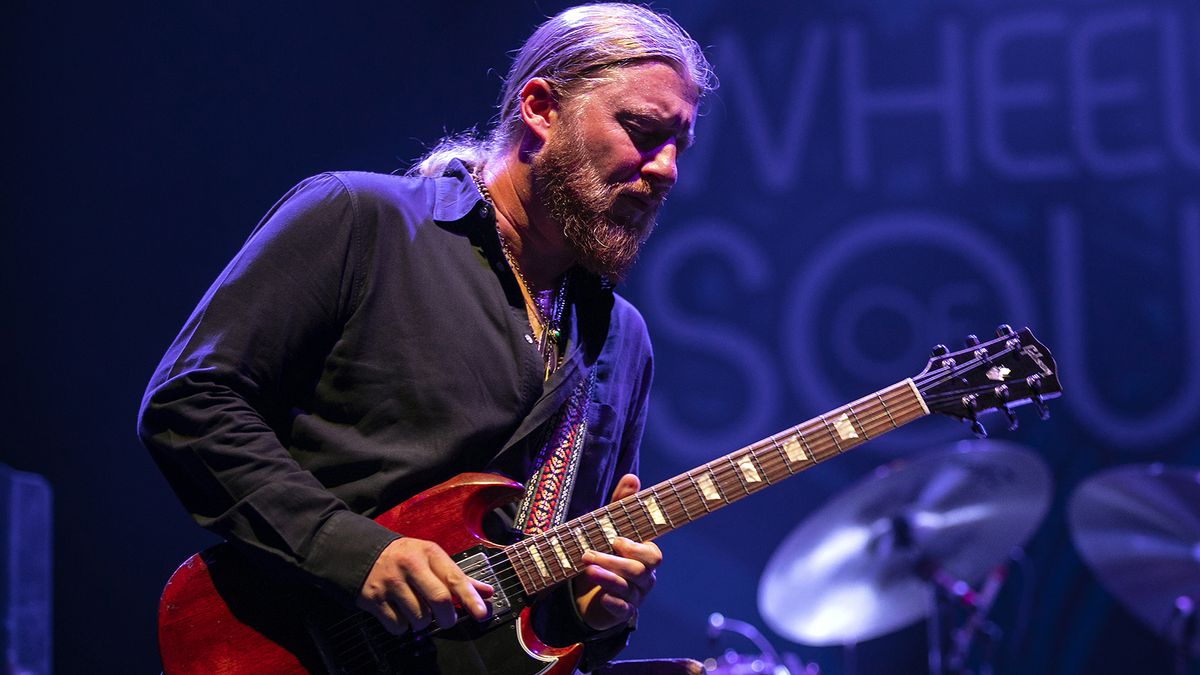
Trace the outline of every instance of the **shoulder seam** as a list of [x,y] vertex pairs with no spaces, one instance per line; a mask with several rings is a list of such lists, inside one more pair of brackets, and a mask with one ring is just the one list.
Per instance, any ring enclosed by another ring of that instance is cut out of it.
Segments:
[[359,196],[352,187],[342,176],[335,172],[326,172],[326,174],[342,186],[350,201],[351,213],[351,244],[353,251],[353,266],[351,270],[351,294],[350,305],[344,315],[348,318],[358,306],[361,301],[365,286],[365,277],[364,272],[366,251],[364,238],[362,232],[360,214]]

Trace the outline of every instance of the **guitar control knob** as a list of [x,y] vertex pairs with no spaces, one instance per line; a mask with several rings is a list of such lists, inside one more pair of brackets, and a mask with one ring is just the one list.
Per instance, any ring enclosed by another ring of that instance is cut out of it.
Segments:
[[965,342],[966,346],[971,347],[977,346],[980,342],[979,338],[975,334],[970,334],[966,337]]
[[997,327],[996,332],[996,337],[1002,337],[1014,334],[1014,330],[1010,325],[1006,324],[1002,324]]
[[931,352],[931,356],[935,358],[938,357],[944,356],[949,353],[948,347],[943,344],[937,344],[932,348]]

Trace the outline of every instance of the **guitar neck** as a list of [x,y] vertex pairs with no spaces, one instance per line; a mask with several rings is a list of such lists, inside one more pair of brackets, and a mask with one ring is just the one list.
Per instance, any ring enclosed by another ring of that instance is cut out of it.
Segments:
[[510,546],[504,549],[526,592],[532,595],[573,577],[583,570],[582,556],[586,549],[612,553],[612,540],[619,536],[639,541],[649,541],[860,444],[931,413],[912,379],[908,379],[724,456],[616,502]]

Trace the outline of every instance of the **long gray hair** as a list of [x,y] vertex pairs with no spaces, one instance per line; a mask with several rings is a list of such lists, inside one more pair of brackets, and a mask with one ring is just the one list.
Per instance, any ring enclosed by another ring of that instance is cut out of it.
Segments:
[[439,176],[450,160],[456,157],[473,164],[484,163],[491,156],[501,154],[520,140],[524,131],[519,108],[519,93],[530,79],[542,77],[549,83],[555,99],[561,102],[585,93],[606,79],[613,69],[639,62],[654,60],[668,63],[696,86],[698,98],[716,88],[716,78],[699,45],[671,18],[642,6],[622,3],[597,3],[569,8],[541,24],[519,50],[505,81],[498,104],[499,112],[487,134],[464,133],[445,137],[407,172],[411,175]]

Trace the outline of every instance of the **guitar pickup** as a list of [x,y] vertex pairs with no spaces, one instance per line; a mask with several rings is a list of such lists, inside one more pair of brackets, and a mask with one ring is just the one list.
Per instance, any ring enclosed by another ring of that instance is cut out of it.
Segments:
[[493,586],[493,595],[489,602],[491,606],[493,618],[504,615],[510,612],[512,607],[505,590],[505,585],[499,580],[497,571],[484,551],[477,548],[472,550],[477,551],[461,558],[455,558],[456,563],[468,576]]

